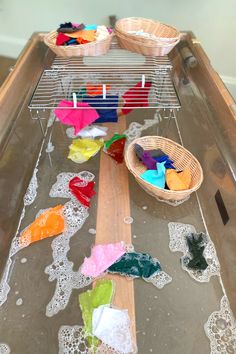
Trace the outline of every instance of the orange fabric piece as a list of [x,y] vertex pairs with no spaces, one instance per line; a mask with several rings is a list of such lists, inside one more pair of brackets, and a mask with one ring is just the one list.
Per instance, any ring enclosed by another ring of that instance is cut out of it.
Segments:
[[[102,95],[103,93],[103,85],[101,84],[93,85],[88,83],[86,86],[86,93],[90,96],[95,96]],[[106,92],[108,92],[111,88],[111,86],[110,85],[106,85]]]
[[181,172],[177,173],[177,171],[172,169],[166,169],[166,183],[170,190],[176,191],[185,190],[190,188],[191,180],[191,174],[190,169],[187,168]]
[[45,238],[54,236],[59,234],[64,231],[65,225],[64,217],[62,213],[63,209],[63,205],[58,205],[57,207],[51,208],[43,213],[31,224],[23,231],[19,238],[19,243],[22,245],[27,245],[37,241],[39,241]]
[[82,30],[71,33],[66,33],[64,34],[72,38],[76,38],[78,40],[80,38],[89,42],[91,42],[95,40],[96,38],[96,30]]

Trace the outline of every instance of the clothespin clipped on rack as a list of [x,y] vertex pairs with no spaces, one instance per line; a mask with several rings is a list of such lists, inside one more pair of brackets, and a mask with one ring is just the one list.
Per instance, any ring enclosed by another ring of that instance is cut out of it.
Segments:
[[143,73],[142,78],[142,88],[146,87],[145,86],[145,75]]
[[103,84],[103,99],[106,99],[106,84]]
[[73,108],[77,108],[77,97],[76,93],[73,92],[72,97],[73,95]]

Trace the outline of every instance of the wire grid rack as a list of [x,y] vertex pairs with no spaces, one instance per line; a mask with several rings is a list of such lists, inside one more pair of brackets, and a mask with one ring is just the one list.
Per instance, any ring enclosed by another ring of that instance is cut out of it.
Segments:
[[[103,89],[102,92],[101,103],[96,96],[89,97],[89,102],[94,109],[121,109],[124,104],[124,100],[123,95],[138,83],[141,84],[130,95],[128,100],[133,109],[147,108],[143,103],[148,92],[148,108],[163,109],[180,109],[180,102],[171,78],[171,62],[167,56],[161,57],[147,57],[119,48],[116,40],[114,40],[108,53],[102,56],[96,57],[78,57],[66,58],[56,57],[53,62],[50,69],[45,69],[30,100],[29,109],[31,110],[52,109],[56,108],[61,100],[68,100],[72,101],[73,93],[77,93],[88,84],[93,85],[101,85]],[[150,89],[144,85],[148,82],[152,84]],[[75,102],[74,103],[74,109],[81,109]],[[69,109],[62,106],[61,108]]]

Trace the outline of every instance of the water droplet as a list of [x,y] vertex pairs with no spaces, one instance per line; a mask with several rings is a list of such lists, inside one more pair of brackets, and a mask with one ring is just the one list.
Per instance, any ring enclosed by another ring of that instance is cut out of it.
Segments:
[[148,318],[146,318],[146,321],[150,321],[150,319]]
[[146,205],[142,207],[143,210],[147,210],[148,207]]
[[124,223],[128,224],[132,224],[133,222],[133,218],[129,216],[126,216],[124,219]]
[[18,295],[19,293],[19,291],[15,291],[15,295]]
[[25,314],[22,314],[22,318],[26,317],[25,316]]
[[153,309],[150,307],[147,309],[150,311]]
[[156,300],[158,298],[156,294],[154,297]]
[[27,262],[27,258],[23,258],[19,261],[23,264]]
[[144,332],[141,333],[144,335],[146,335],[146,333]]
[[133,238],[137,238],[137,235],[133,235]]
[[145,219],[143,222],[144,223],[146,223]]
[[150,352],[153,352],[153,349],[149,349]]
[[90,228],[88,231],[90,234],[95,235],[96,234],[96,230],[94,228]]
[[170,313],[167,313],[168,316],[170,316]]
[[18,298],[16,302],[17,307],[18,306],[21,306],[23,303],[23,299],[22,298]]

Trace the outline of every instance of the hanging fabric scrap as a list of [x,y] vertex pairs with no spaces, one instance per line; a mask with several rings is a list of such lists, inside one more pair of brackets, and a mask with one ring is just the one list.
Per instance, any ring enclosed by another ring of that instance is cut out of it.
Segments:
[[74,133],[75,135],[83,128],[94,122],[99,116],[96,110],[91,107],[90,105],[85,102],[77,102],[77,105],[76,103],[78,109],[74,108],[73,109],[74,105],[72,101],[62,100],[58,105],[58,106],[54,111],[54,112],[56,116],[62,123],[66,125],[70,125],[74,126]]

